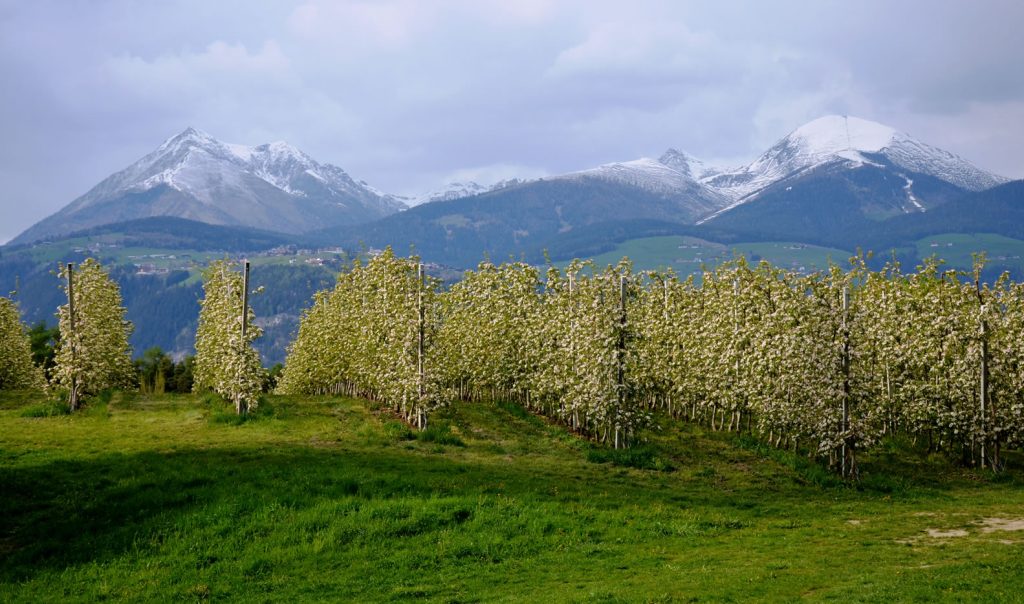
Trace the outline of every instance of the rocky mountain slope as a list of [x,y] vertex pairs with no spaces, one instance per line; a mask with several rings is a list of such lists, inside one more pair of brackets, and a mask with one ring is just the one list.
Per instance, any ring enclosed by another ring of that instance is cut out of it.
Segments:
[[287,143],[278,142],[251,147],[224,143],[200,131],[190,128],[164,142],[158,149],[108,178],[55,214],[41,221],[14,239],[12,243],[27,243],[101,225],[154,216],[169,216],[222,225],[244,226],[286,233],[300,233],[325,227],[368,222],[404,209],[406,205],[393,196],[383,194],[363,182],[357,182],[342,169],[329,164],[322,164]]

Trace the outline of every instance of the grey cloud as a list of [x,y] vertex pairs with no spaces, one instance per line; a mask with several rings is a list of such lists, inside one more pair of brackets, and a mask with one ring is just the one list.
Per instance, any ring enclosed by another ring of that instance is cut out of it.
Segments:
[[199,127],[226,141],[254,144],[282,138],[382,189],[405,192],[431,188],[448,175],[555,173],[680,147],[698,156],[728,162],[744,160],[801,123],[827,112],[851,113],[882,121],[1011,176],[1024,177],[1020,137],[1024,122],[1024,41],[1014,31],[1024,19],[1024,6],[1013,2],[732,2],[559,2],[552,0],[473,2],[202,2],[198,0],[147,4],[33,2],[0,4],[0,109],[8,142],[0,148],[0,177],[4,182],[2,240],[11,237],[186,126]]

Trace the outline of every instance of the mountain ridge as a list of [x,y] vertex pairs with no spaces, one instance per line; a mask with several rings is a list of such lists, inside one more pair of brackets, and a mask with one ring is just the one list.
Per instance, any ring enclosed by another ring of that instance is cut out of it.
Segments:
[[342,169],[329,164],[321,164],[293,146],[280,141],[251,147],[222,142],[203,132],[191,127],[164,141],[157,149],[105,179],[56,213],[37,223],[13,239],[12,243],[26,243],[107,223],[154,216],[174,216],[214,224],[245,226],[293,234],[333,225],[367,222],[401,210],[407,207],[397,197],[382,194],[364,183],[355,181]]
[[[962,158],[922,142],[891,127],[854,117],[833,115],[818,118],[793,130],[748,164],[733,169],[714,166],[672,146],[656,158],[644,157],[537,179],[508,181],[489,186],[467,181],[450,183],[428,194],[412,198],[390,195],[352,178],[339,167],[320,163],[283,141],[250,147],[223,142],[190,127],[130,166],[110,176],[56,214],[35,225],[11,241],[14,245],[114,222],[165,215],[214,224],[249,227],[292,235],[337,230],[345,234],[353,225],[374,225],[364,231],[384,235],[382,228],[396,227],[394,244],[404,245],[411,236],[422,244],[424,238],[409,231],[422,207],[478,197],[487,201],[486,208],[475,206],[473,221],[455,212],[436,234],[457,245],[460,236],[481,228],[491,233],[485,241],[475,234],[467,244],[487,246],[495,238],[523,242],[539,231],[555,235],[607,220],[653,219],[694,225],[721,223],[722,227],[747,231],[758,228],[763,220],[790,217],[817,233],[821,226],[802,220],[811,214],[831,223],[818,206],[833,203],[827,196],[840,194],[851,207],[836,208],[861,229],[899,214],[927,211],[965,192],[982,190],[1009,180],[977,168]],[[552,222],[547,227],[530,218],[531,229],[521,228],[522,212],[511,208],[503,199],[528,199],[528,206]],[[782,203],[782,190],[802,199],[802,204]],[[410,214],[409,218],[377,222],[395,214]],[[511,232],[499,235],[494,226],[502,224]],[[574,221],[561,214],[572,205]]]

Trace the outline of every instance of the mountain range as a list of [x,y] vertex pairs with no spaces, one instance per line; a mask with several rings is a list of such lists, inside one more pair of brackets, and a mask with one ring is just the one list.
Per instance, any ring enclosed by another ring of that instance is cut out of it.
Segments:
[[[718,168],[674,148],[659,157],[612,163],[572,173],[528,181],[455,199],[425,204],[357,228],[337,227],[310,234],[319,241],[356,245],[411,247],[425,257],[459,266],[471,266],[485,252],[495,258],[522,257],[539,262],[547,249],[555,259],[605,250],[615,241],[669,232],[684,232],[716,241],[760,240],[794,241],[844,249],[873,246],[891,219],[910,215],[913,222],[945,204],[1006,183],[1009,179],[986,171],[957,156],[875,122],[844,116],[826,116],[794,130],[749,164],[735,168]],[[934,227],[959,232],[953,224]],[[989,229],[1002,228],[998,220]]]
[[189,352],[198,308],[197,272],[209,258],[246,255],[261,257],[253,276],[275,293],[254,302],[266,323],[260,351],[267,362],[283,360],[284,348],[313,292],[329,286],[345,255],[322,255],[318,249],[355,251],[393,246],[399,254],[416,253],[450,277],[488,257],[498,261],[513,258],[540,264],[601,255],[611,262],[628,253],[644,268],[667,265],[686,275],[735,251],[757,256],[782,249],[784,258],[768,257],[800,270],[827,257],[839,261],[859,248],[912,263],[938,250],[957,268],[969,268],[971,251],[991,251],[990,277],[1005,269],[1024,279],[1024,184],[986,171],[955,155],[876,122],[845,116],[825,116],[795,129],[748,164],[723,169],[674,147],[657,156],[612,163],[558,175],[486,185],[470,182],[448,183],[421,195],[406,197],[385,193],[283,142],[247,146],[225,143],[190,127],[136,162],[110,176],[57,213],[37,223],[0,250],[0,289],[17,292],[27,321],[50,320],[61,294],[51,273],[56,262],[78,261],[91,254],[112,266],[136,330],[132,342],[138,352],[155,343],[179,355]]
[[[171,216],[217,225],[243,226],[295,235],[317,231],[316,239],[335,237],[350,243],[354,233],[374,245],[387,242],[437,249],[441,242],[427,242],[428,237],[497,253],[548,242],[559,235],[603,221],[651,219],[743,231],[772,225],[779,236],[813,232],[825,240],[836,235],[828,222],[864,229],[898,215],[927,211],[963,194],[991,188],[1008,180],[976,167],[964,159],[881,124],[849,116],[825,116],[795,129],[748,165],[720,169],[677,149],[669,149],[658,158],[641,158],[535,180],[502,182],[490,187],[471,182],[455,182],[415,198],[385,194],[332,165],[320,163],[285,142],[250,147],[225,143],[191,128],[171,138],[137,162],[111,176],[55,214],[34,225],[12,241],[16,245],[65,235],[91,227],[154,216]],[[435,203],[457,203],[441,210]],[[814,199],[804,202],[808,190]]]

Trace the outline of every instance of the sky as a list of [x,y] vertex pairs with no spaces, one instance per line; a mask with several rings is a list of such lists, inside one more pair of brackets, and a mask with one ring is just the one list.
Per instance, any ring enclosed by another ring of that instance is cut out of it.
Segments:
[[1017,1],[884,0],[799,2],[536,0],[249,1],[0,0],[0,242],[6,241],[191,125],[223,141],[253,145],[282,140],[387,192],[408,195],[433,190],[452,180],[494,181],[556,174],[680,149],[713,164],[741,165],[802,124],[826,114],[849,114],[881,122],[1005,176],[1024,179],[1024,3]]

